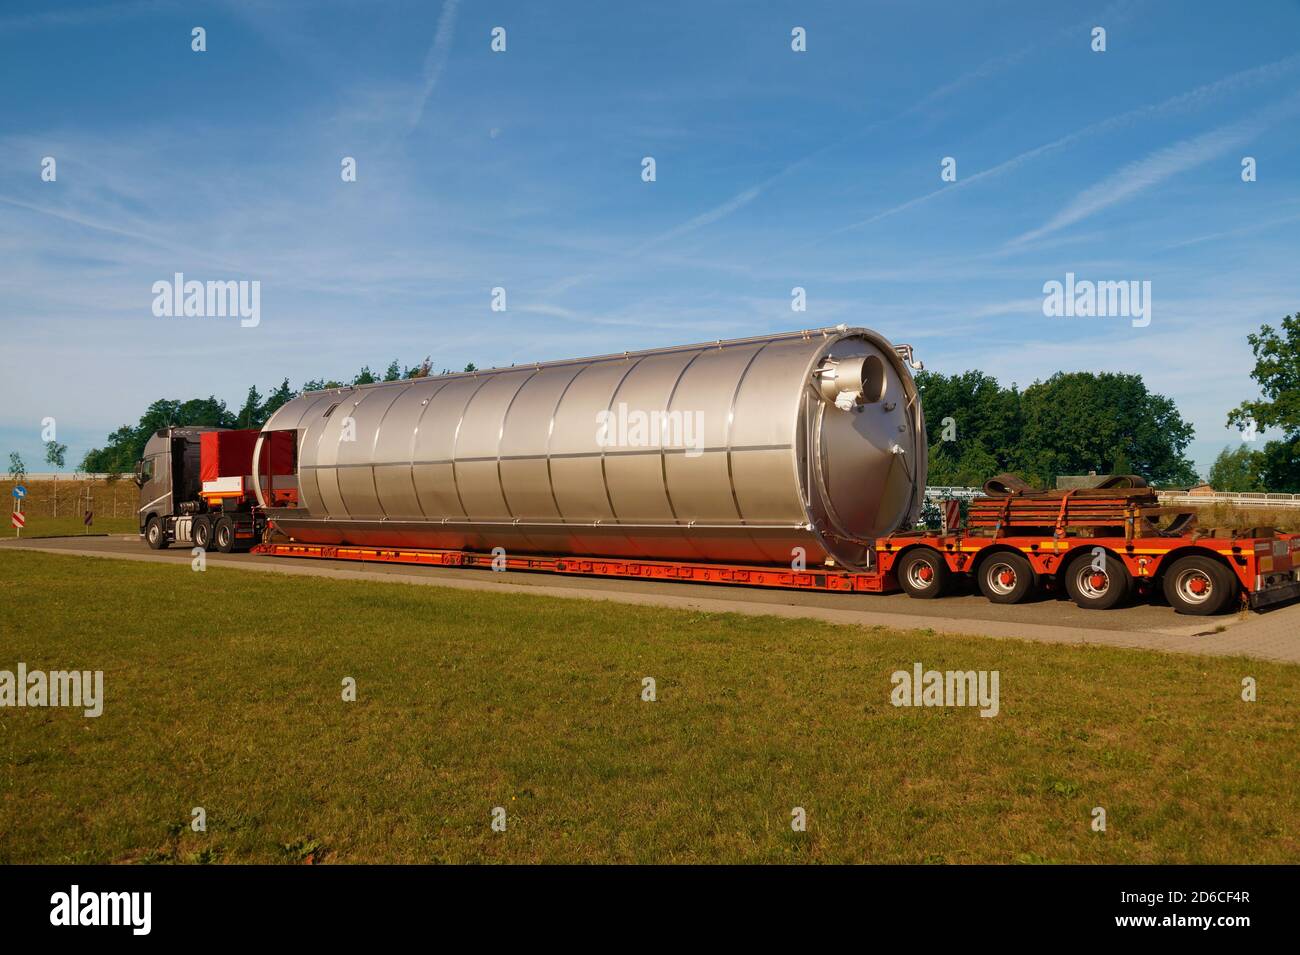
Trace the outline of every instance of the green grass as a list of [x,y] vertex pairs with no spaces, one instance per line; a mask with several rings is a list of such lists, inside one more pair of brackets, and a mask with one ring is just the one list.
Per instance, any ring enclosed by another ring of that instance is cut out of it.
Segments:
[[[0,709],[0,862],[803,862],[1285,862],[1300,855],[1299,666],[969,638],[406,585],[324,579],[0,551],[0,669],[103,669],[106,704],[98,720],[67,709]],[[889,674],[916,661],[937,669],[999,669],[1002,713],[984,720],[973,709],[893,708]],[[1258,679],[1259,702],[1240,701],[1242,677]],[[1093,806],[1107,809],[1108,832],[1089,829]],[[808,810],[808,832],[790,831],[794,806]],[[188,829],[195,805],[207,810],[207,833]],[[639,699],[644,676],[658,681],[657,703]],[[505,834],[489,828],[495,805],[509,812]],[[360,700],[343,703],[340,683],[356,678]]]

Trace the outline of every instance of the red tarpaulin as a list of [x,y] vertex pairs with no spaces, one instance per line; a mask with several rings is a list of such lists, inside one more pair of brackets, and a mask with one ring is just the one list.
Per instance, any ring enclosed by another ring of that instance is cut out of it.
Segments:
[[[260,432],[256,429],[203,432],[200,437],[200,479],[205,482],[224,477],[247,477],[253,474],[253,450]],[[293,459],[295,431],[279,431],[268,433],[268,440],[263,443],[262,460],[258,469],[260,474],[285,475],[294,474]]]

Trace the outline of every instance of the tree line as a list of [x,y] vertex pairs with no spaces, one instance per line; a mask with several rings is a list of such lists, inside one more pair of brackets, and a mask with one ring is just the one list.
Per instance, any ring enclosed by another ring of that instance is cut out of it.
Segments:
[[926,416],[929,441],[929,484],[941,486],[979,486],[996,473],[1012,472],[1039,486],[1050,487],[1059,474],[1139,474],[1155,485],[1186,485],[1197,481],[1196,471],[1185,453],[1193,435],[1193,427],[1182,419],[1172,399],[1148,391],[1140,375],[1090,372],[1058,373],[1021,390],[1014,384],[1007,388],[979,370],[949,376],[921,371],[916,378]]
[[[157,430],[171,426],[209,426],[231,428],[260,428],[283,405],[304,392],[353,385],[425,377],[431,374],[431,360],[427,358],[413,366],[404,366],[394,359],[380,376],[365,366],[348,382],[322,378],[308,380],[297,390],[292,389],[287,377],[264,396],[255,385],[249,387],[245,400],[238,410],[230,410],[224,401],[212,396],[187,400],[160,399],[149,405],[136,425],[125,425],[108,435],[105,446],[87,451],[81,463],[80,470],[90,473],[120,473],[133,471],[150,436]],[[471,372],[478,368],[470,362],[463,371]]]
[[[930,485],[978,486],[995,473],[1013,472],[1040,486],[1050,486],[1059,474],[1136,473],[1156,486],[1185,486],[1197,482],[1197,473],[1185,453],[1194,433],[1170,399],[1148,391],[1139,375],[1089,372],[1059,373],[1020,391],[1014,383],[1008,389],[978,370],[947,376],[922,371],[916,376],[930,436]],[[1285,316],[1278,330],[1267,324],[1247,337],[1256,363],[1251,375],[1262,393],[1259,399],[1242,402],[1227,415],[1227,426],[1240,430],[1242,443],[1224,448],[1206,476],[1215,490],[1300,493],[1300,314]],[[1266,430],[1277,436],[1266,442],[1257,440],[1257,433]]]

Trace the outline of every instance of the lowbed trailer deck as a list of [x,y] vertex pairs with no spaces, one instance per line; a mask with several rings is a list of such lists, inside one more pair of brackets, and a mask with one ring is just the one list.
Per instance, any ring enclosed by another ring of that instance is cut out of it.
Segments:
[[274,556],[540,572],[833,592],[888,593],[900,590],[920,599],[941,596],[952,575],[972,575],[986,597],[997,603],[1014,603],[1026,599],[1036,589],[1065,589],[1080,606],[1106,610],[1135,594],[1150,595],[1159,587],[1179,612],[1205,615],[1246,604],[1256,608],[1300,598],[1300,535],[1273,535],[1265,537],[998,537],[920,532],[892,535],[876,542],[874,571],[862,573],[827,567],[796,569],[777,566],[655,561],[649,560],[320,544],[271,540],[256,547],[254,553]]

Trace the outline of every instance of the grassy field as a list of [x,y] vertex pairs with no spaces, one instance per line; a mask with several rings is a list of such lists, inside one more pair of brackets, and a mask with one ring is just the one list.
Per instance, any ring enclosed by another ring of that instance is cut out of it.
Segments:
[[[1075,648],[527,596],[160,565],[0,551],[0,669],[103,669],[106,702],[97,720],[70,709],[0,709],[0,862],[1193,862],[1285,862],[1300,856],[1300,667],[1099,648]],[[973,708],[894,708],[889,674],[919,661],[927,668],[1000,671],[1000,714],[982,719]],[[1258,703],[1239,698],[1245,675],[1259,681]],[[207,833],[188,828],[195,806],[206,809]],[[1089,828],[1095,805],[1107,810],[1107,832]],[[790,830],[795,806],[807,810],[807,832]],[[657,680],[657,701],[641,701],[643,677]],[[342,701],[343,678],[356,678],[358,700]],[[491,830],[491,812],[505,807],[507,831]]]
[[1291,533],[1300,532],[1300,508],[1242,508],[1224,504],[1216,504],[1207,506],[1192,506],[1198,516],[1198,524],[1203,527],[1236,527],[1240,528],[1261,527],[1272,527],[1280,531]]
[[[87,529],[80,516],[73,515],[52,517],[26,513],[27,521],[21,534],[22,538],[69,536],[81,536],[87,532],[91,534],[138,534],[139,530],[134,517],[116,518],[95,516],[93,525]],[[11,538],[15,536],[15,530],[9,522],[7,514],[0,518],[6,522],[0,536]]]
[[[69,477],[66,481],[23,481],[29,495],[23,500],[27,523],[22,532],[23,537],[78,535],[86,530],[83,521],[86,490],[90,491],[95,518],[90,533],[138,533],[135,514],[139,501],[137,488],[129,479],[113,482],[80,480]],[[8,510],[12,504],[11,492],[15,482],[0,479],[0,498]],[[0,536],[14,537],[14,530],[6,513],[1,517]]]

